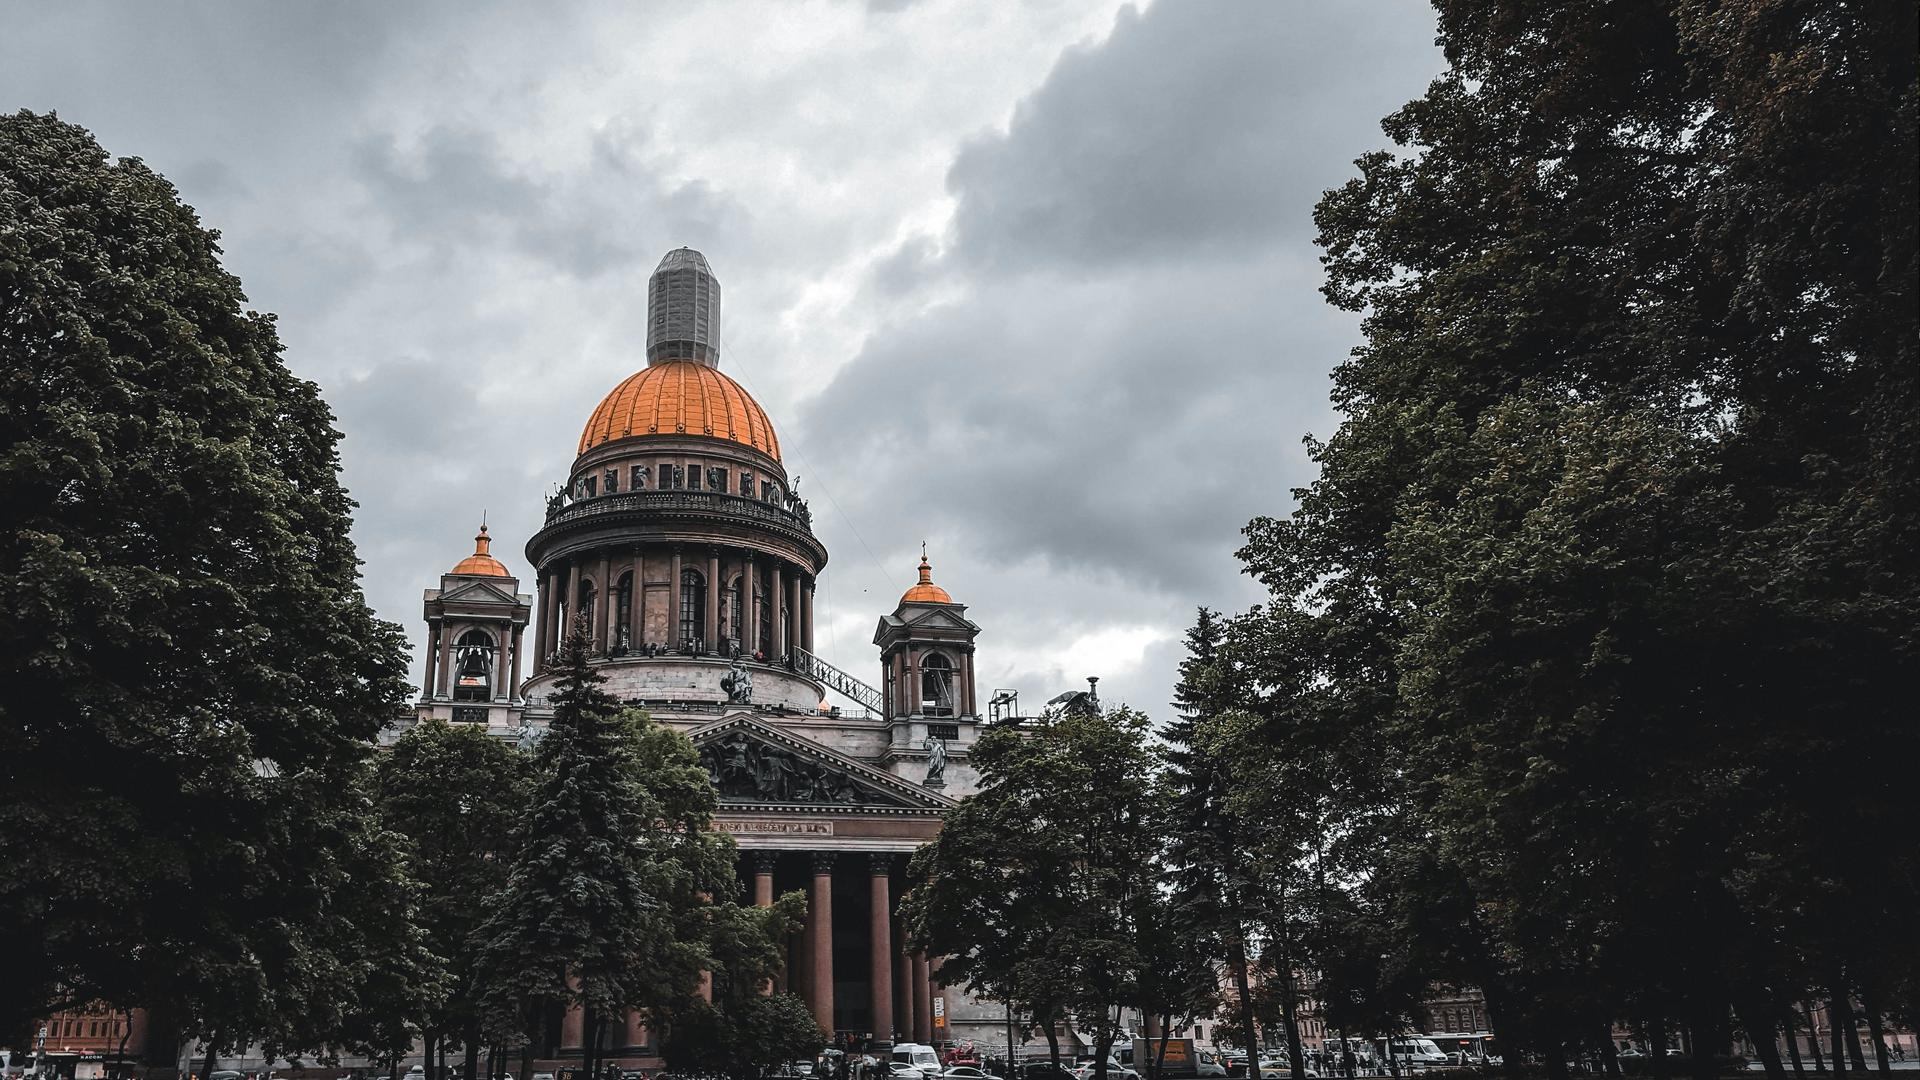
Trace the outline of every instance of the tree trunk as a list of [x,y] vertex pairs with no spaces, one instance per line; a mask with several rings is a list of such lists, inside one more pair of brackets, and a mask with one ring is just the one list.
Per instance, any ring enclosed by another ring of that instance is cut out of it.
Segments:
[[1878,1069],[1883,1074],[1891,1072],[1891,1062],[1884,1036],[1884,1029],[1880,1014],[1872,1001],[1863,1000],[1863,1006],[1865,1010],[1871,1039],[1874,1047]]
[[1281,982],[1283,1018],[1290,1060],[1290,1073],[1292,1080],[1307,1080],[1303,1049],[1298,1031],[1296,992],[1291,964],[1283,948],[1282,961],[1283,971],[1276,973]]
[[[1547,1075],[1550,1080],[1567,1080],[1568,1074],[1563,1045],[1556,1042],[1548,1050],[1546,1055]],[[1391,1043],[1389,1042],[1389,1055],[1391,1060]]]
[[1110,1020],[1106,1007],[1102,1007],[1100,1026],[1096,1033],[1093,1080],[1108,1080],[1107,1064],[1112,1048],[1118,1023],[1117,1019]]
[[469,1022],[464,1033],[465,1043],[462,1080],[478,1080],[478,1076],[480,1049],[479,1045],[480,1037],[479,1024],[477,1019]]
[[1799,1049],[1797,1023],[1795,1012],[1790,1006],[1784,1013],[1784,1026],[1786,1034],[1786,1043],[1792,1068],[1796,1078],[1804,1077],[1805,1073]]
[[211,1033],[207,1037],[206,1047],[198,1080],[210,1080],[215,1062],[214,1048],[216,1044]]
[[1835,993],[1829,1000],[1828,1009],[1836,1074],[1843,1072],[1845,1063],[1849,1058],[1853,1068],[1862,1073],[1866,1072],[1850,1001],[1843,991]]
[[1657,1080],[1668,1080],[1670,1071],[1667,1053],[1669,1036],[1666,1020],[1660,1016],[1647,1021],[1647,1033],[1652,1057],[1650,1062],[1652,1075]]
[[1259,1038],[1252,1005],[1249,972],[1249,963],[1242,928],[1236,924],[1232,936],[1230,961],[1233,968],[1236,993],[1240,1005],[1244,1027],[1242,1035],[1247,1056],[1246,1077],[1250,1080],[1259,1080]]
[[1719,1029],[1710,1013],[1703,1012],[1689,1028],[1691,1032],[1691,1063],[1694,1080],[1716,1080],[1718,1072],[1716,1058],[1717,1049],[1720,1041],[1717,1036]]
[[1049,1017],[1047,1021],[1043,1026],[1048,1044],[1050,1061],[1053,1070],[1060,1070],[1060,1051],[1058,1035],[1053,1017]]
[[1612,1030],[1610,1025],[1603,1025],[1600,1044],[1605,1075],[1615,1080],[1619,1080],[1623,1075],[1612,1036]]
[[434,1032],[429,1030],[424,1032],[422,1040],[423,1058],[422,1064],[424,1080],[439,1080],[437,1066],[436,1048],[438,1044],[438,1035]]
[[1813,1057],[1816,1073],[1824,1073],[1826,1069],[1823,1051],[1818,1038],[1817,1028],[1811,1004],[1803,1005],[1804,1013],[1806,1017],[1809,1036],[1809,1047]]
[[1161,1019],[1161,1027],[1159,1044],[1154,1057],[1152,1074],[1155,1080],[1159,1080],[1160,1075],[1164,1067],[1164,1059],[1170,1038],[1172,1013],[1164,1013]]
[[1769,1080],[1785,1080],[1785,1074],[1775,1041],[1773,1025],[1762,1019],[1767,1015],[1765,1011],[1750,1006],[1739,1010],[1739,1019],[1762,1062]]

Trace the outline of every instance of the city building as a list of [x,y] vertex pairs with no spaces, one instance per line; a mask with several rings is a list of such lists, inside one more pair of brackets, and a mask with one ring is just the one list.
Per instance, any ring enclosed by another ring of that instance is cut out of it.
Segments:
[[[650,280],[645,365],[617,383],[586,416],[573,465],[546,507],[544,524],[524,547],[532,594],[493,552],[488,531],[423,597],[429,647],[416,719],[437,717],[531,744],[545,728],[562,640],[575,627],[585,632],[608,691],[690,736],[721,796],[716,823],[739,841],[742,900],[764,904],[792,889],[809,896],[808,926],[787,945],[785,985],[805,997],[824,1029],[880,1040],[945,1041],[958,993],[937,987],[927,958],[908,951],[897,912],[907,856],[935,835],[944,812],[977,785],[968,757],[980,717],[973,656],[979,628],[934,577],[926,557],[891,611],[875,612],[873,683],[814,655],[815,586],[829,559],[787,471],[775,426],[753,397],[721,369],[719,283],[701,253],[683,247],[668,253]],[[610,1057],[628,1067],[657,1065],[652,1036],[635,1017],[614,1029]],[[559,1063],[580,1056],[583,1024],[576,1013],[554,1016],[540,1057]]]

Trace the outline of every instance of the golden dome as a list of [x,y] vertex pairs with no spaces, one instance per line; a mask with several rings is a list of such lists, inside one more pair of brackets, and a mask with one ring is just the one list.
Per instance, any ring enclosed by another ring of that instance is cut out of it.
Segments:
[[690,360],[673,360],[649,366],[627,378],[602,400],[584,429],[577,451],[582,454],[599,445],[629,437],[684,434],[728,439],[759,450],[779,462],[779,445],[772,426],[763,410],[739,384],[709,365]]
[[903,594],[901,602],[942,603],[953,603],[947,591],[931,582],[931,566],[924,553],[919,566],[919,581]]
[[461,561],[449,573],[455,575],[510,577],[510,573],[502,563],[490,555],[490,540],[487,527],[483,524],[475,538],[475,552]]

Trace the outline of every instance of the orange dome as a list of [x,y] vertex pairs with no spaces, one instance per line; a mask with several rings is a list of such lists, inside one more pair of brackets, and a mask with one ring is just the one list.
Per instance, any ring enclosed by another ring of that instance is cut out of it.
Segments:
[[763,410],[739,384],[709,365],[689,360],[675,360],[648,366],[625,380],[604,398],[585,427],[579,445],[579,454],[611,441],[637,436],[686,434],[728,439],[759,450],[779,462],[779,445],[772,426]]
[[454,575],[511,577],[510,573],[502,563],[490,555],[490,540],[487,529],[483,523],[475,540],[475,552],[461,561],[449,572]]
[[930,564],[923,551],[923,557],[919,565],[919,582],[904,592],[901,602],[948,603],[953,602],[947,591],[931,582]]

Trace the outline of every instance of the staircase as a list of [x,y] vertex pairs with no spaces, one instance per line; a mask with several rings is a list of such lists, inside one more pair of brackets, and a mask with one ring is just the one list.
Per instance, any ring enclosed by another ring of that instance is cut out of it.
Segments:
[[883,715],[883,700],[880,691],[850,674],[832,665],[803,649],[795,647],[790,650],[796,670],[801,674],[816,681],[861,706],[875,716]]

